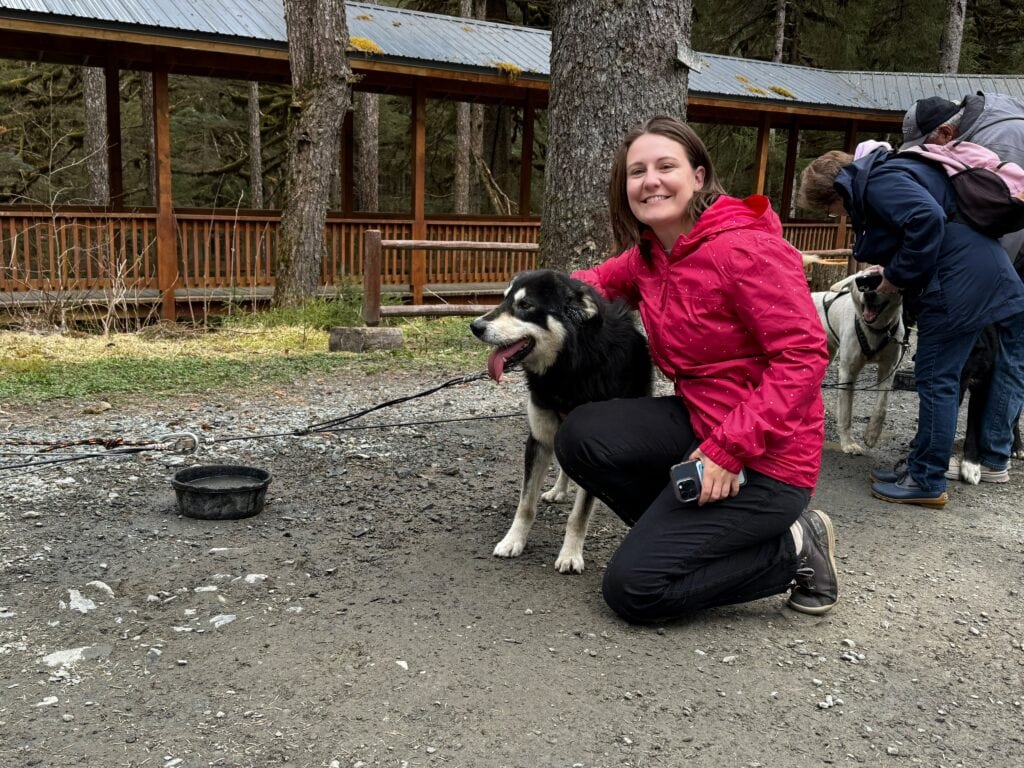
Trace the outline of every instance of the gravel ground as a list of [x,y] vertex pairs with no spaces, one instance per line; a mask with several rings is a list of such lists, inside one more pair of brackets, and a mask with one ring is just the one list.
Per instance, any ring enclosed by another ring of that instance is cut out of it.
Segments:
[[[526,552],[517,560],[497,560],[489,554],[511,519],[517,497],[525,418],[511,417],[237,441],[225,437],[289,431],[438,384],[450,377],[388,374],[308,380],[285,391],[252,391],[152,402],[118,399],[109,410],[79,401],[41,408],[0,406],[0,433],[8,440],[54,440],[117,435],[146,440],[187,429],[203,436],[197,456],[152,451],[0,473],[0,766],[396,766],[563,766],[567,768],[832,765],[1015,766],[1024,764],[1021,473],[1015,469],[1007,486],[951,484],[949,505],[941,512],[886,504],[869,497],[866,477],[872,464],[894,462],[912,432],[917,404],[913,393],[894,393],[883,443],[866,456],[846,456],[830,441],[815,504],[831,514],[837,529],[842,596],[840,606],[821,619],[791,613],[780,596],[659,627],[629,627],[609,612],[600,596],[601,569],[625,530],[612,514],[599,506],[588,541],[586,573],[567,577],[554,571],[566,508],[543,508]],[[202,521],[179,516],[169,478],[181,465],[242,462],[274,473],[263,514],[238,521]],[[480,380],[361,418],[359,425],[521,413],[525,391],[518,375],[501,386]],[[855,403],[859,430],[867,423],[868,395]]]

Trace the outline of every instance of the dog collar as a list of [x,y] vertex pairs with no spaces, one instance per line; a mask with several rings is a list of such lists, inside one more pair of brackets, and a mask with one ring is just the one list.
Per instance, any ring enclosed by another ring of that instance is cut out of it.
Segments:
[[858,341],[862,352],[867,360],[871,360],[885,348],[896,336],[899,326],[899,321],[897,320],[885,329],[883,338],[876,348],[872,348],[859,318],[855,318],[854,323]]

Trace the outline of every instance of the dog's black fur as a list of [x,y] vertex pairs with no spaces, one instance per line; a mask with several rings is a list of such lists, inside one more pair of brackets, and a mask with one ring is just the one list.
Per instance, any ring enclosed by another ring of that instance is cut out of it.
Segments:
[[[961,374],[960,385],[960,400],[961,406],[966,395],[970,393],[962,459],[960,463],[960,479],[976,485],[980,479],[980,427],[991,384],[991,379],[997,353],[999,348],[998,333],[994,325],[985,328],[972,350]],[[1019,418],[1014,425],[1014,437],[1011,456],[1024,459],[1024,445],[1021,438]],[[1019,277],[1024,281],[1024,251],[1015,258],[1014,266]]]
[[[552,461],[555,431],[571,410],[587,402],[649,395],[652,390],[652,366],[646,339],[637,326],[630,307],[622,302],[609,302],[589,285],[552,270],[536,270],[515,275],[500,305],[470,323],[473,334],[494,347],[487,365],[491,376],[499,381],[504,370],[520,363],[525,371],[529,393],[528,411],[530,430],[525,449],[525,469],[520,500],[512,526],[495,548],[496,556],[513,557],[521,554],[536,514],[542,479]],[[567,525],[564,544],[554,566],[563,573],[583,571],[582,549],[594,497],[580,489]],[[561,501],[567,496],[568,480],[560,470],[555,486],[542,497],[548,501]]]

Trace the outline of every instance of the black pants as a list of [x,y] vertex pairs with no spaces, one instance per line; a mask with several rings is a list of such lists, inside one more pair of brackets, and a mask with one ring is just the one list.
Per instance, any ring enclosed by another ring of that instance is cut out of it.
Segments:
[[574,480],[610,507],[631,528],[607,566],[602,588],[606,602],[622,619],[638,623],[670,620],[710,607],[740,603],[788,591],[796,574],[797,559],[789,529],[809,503],[810,492],[749,470],[739,495],[700,507],[677,502],[669,483],[669,468],[686,459],[697,444],[685,407],[677,397],[614,400],[584,405],[573,410],[557,434],[555,448],[560,465]]

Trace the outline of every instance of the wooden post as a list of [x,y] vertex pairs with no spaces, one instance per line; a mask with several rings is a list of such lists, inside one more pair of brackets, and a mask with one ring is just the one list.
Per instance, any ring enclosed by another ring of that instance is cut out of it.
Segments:
[[116,65],[109,64],[104,67],[107,132],[108,178],[111,208],[117,210],[123,209],[124,203],[122,147],[119,77],[119,70]]
[[780,213],[781,219],[785,221],[790,218],[793,207],[792,202],[795,170],[799,145],[799,125],[794,122],[789,125],[787,144]]
[[379,325],[381,314],[381,302],[382,236],[380,230],[370,229],[364,232],[363,245],[364,256],[363,273],[363,300],[362,317],[367,326],[373,327]]
[[519,216],[530,216],[530,209],[534,134],[535,110],[532,96],[528,96],[523,109],[523,128],[520,177]]
[[[425,93],[421,86],[417,86],[413,99],[412,139],[413,155],[413,180],[412,191],[413,215],[412,240],[426,240],[425,201],[425,155],[426,133],[425,121],[426,105]],[[414,250],[411,255],[410,273],[412,300],[414,305],[423,303],[424,286],[426,281],[426,253],[421,250]]]
[[764,195],[767,184],[767,174],[769,155],[770,125],[768,116],[765,115],[759,128],[755,164],[755,182],[753,194]]
[[169,111],[168,75],[167,70],[154,70],[153,75],[153,108],[156,178],[156,203],[157,213],[156,234],[157,266],[157,282],[161,295],[161,317],[166,320],[176,321],[175,288],[179,280],[176,226],[174,218],[171,185]]
[[847,125],[844,140],[844,148],[846,152],[853,154],[856,148],[858,141],[858,125],[856,121],[851,120]]

